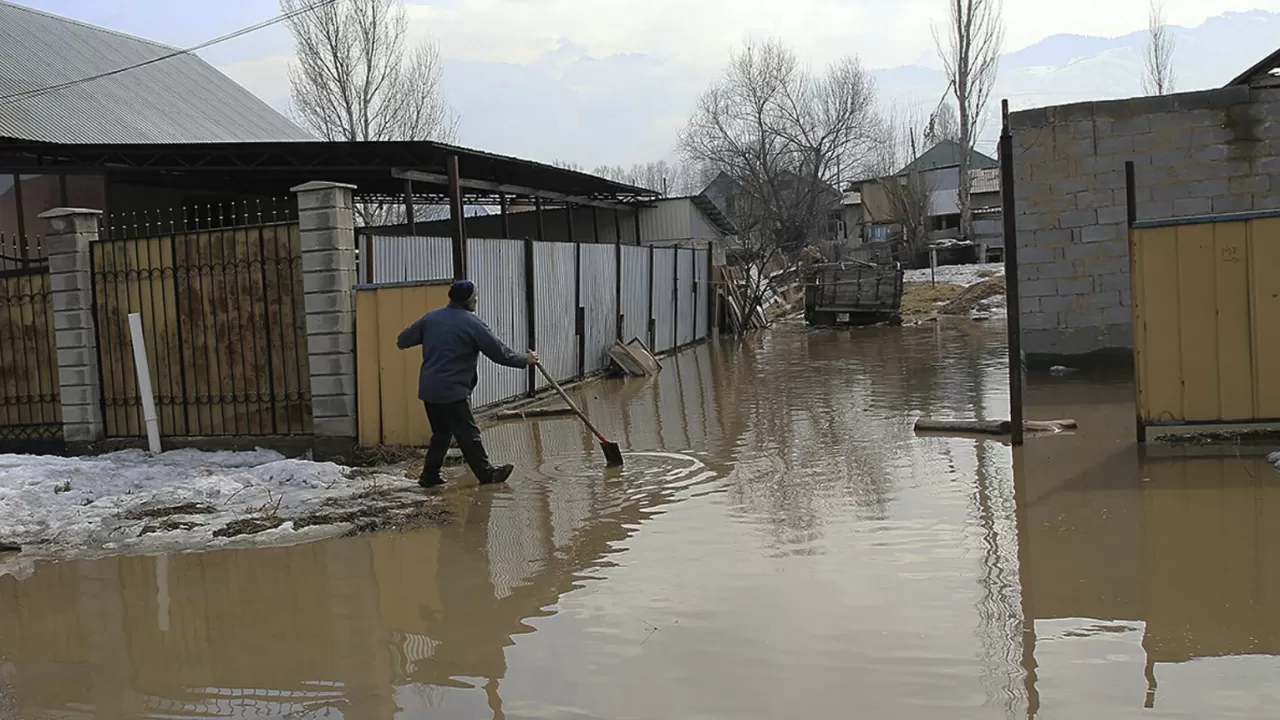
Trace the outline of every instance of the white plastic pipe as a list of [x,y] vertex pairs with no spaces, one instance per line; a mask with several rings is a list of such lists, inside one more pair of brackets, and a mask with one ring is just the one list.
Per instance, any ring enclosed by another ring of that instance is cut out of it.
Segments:
[[140,399],[142,404],[144,421],[147,429],[149,448],[152,453],[161,453],[161,447],[157,413],[146,352],[140,313],[131,313],[128,318],[131,331],[133,351]]

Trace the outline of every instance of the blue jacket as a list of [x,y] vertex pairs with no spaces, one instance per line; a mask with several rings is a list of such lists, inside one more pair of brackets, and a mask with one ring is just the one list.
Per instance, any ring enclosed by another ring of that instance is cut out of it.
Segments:
[[402,350],[418,346],[422,346],[422,362],[420,372],[418,397],[426,403],[450,403],[467,399],[477,384],[477,363],[480,352],[499,365],[516,368],[529,367],[525,356],[514,352],[499,340],[485,323],[463,305],[451,303],[446,307],[429,312],[400,333],[396,344]]

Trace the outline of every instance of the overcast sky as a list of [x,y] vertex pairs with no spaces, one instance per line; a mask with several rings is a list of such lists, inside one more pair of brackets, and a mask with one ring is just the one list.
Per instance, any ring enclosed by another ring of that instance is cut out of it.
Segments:
[[[694,98],[718,72],[729,52],[749,36],[777,36],[793,45],[805,60],[819,65],[844,54],[857,54],[870,69],[915,63],[937,65],[930,25],[946,13],[946,0],[420,0],[407,2],[414,35],[435,37],[446,59],[446,89],[462,116],[461,143],[538,160],[567,159],[587,165],[629,163],[667,156]],[[18,0],[22,4],[177,46],[188,46],[279,14],[275,0]],[[1117,36],[1146,28],[1148,0],[1005,0],[1006,51],[1021,49],[1055,33]],[[202,56],[282,110],[288,103],[287,69],[293,45],[286,29],[274,27],[202,52]],[[1190,27],[1222,12],[1256,9],[1280,11],[1280,0],[1164,0],[1169,22]]]

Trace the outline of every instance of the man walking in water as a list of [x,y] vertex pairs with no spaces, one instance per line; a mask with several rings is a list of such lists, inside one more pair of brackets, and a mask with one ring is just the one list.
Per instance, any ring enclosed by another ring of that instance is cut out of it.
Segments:
[[452,439],[456,438],[465,460],[482,485],[505,482],[513,472],[512,464],[493,467],[481,440],[481,435],[468,401],[478,381],[477,364],[480,352],[499,365],[515,368],[528,368],[539,361],[536,352],[531,350],[520,356],[500,341],[486,324],[474,314],[477,303],[475,286],[470,280],[457,280],[447,293],[450,301],[446,307],[429,312],[400,333],[397,343],[401,350],[422,346],[422,360],[419,382],[419,398],[423,401],[432,432],[419,485],[427,489],[444,484],[440,473]]

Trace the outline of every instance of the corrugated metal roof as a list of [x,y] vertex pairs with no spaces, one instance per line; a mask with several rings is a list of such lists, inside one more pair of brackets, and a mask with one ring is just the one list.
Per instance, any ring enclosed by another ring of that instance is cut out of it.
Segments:
[[[310,135],[242,87],[193,54],[183,54],[150,65],[32,97],[0,99],[0,136],[59,143],[166,143],[312,140]],[[173,52],[174,48],[38,11],[0,0],[0,97],[43,88],[126,67]]]
[[996,193],[1000,192],[1000,183],[1001,181],[999,168],[984,168],[971,171],[971,188],[970,192],[974,194],[985,193]]
[[[899,171],[899,175],[907,173],[913,170],[926,171],[959,165],[963,150],[959,144],[950,140],[945,140],[937,143]],[[969,150],[971,168],[989,168],[998,167],[998,163],[995,159],[975,150]]]

